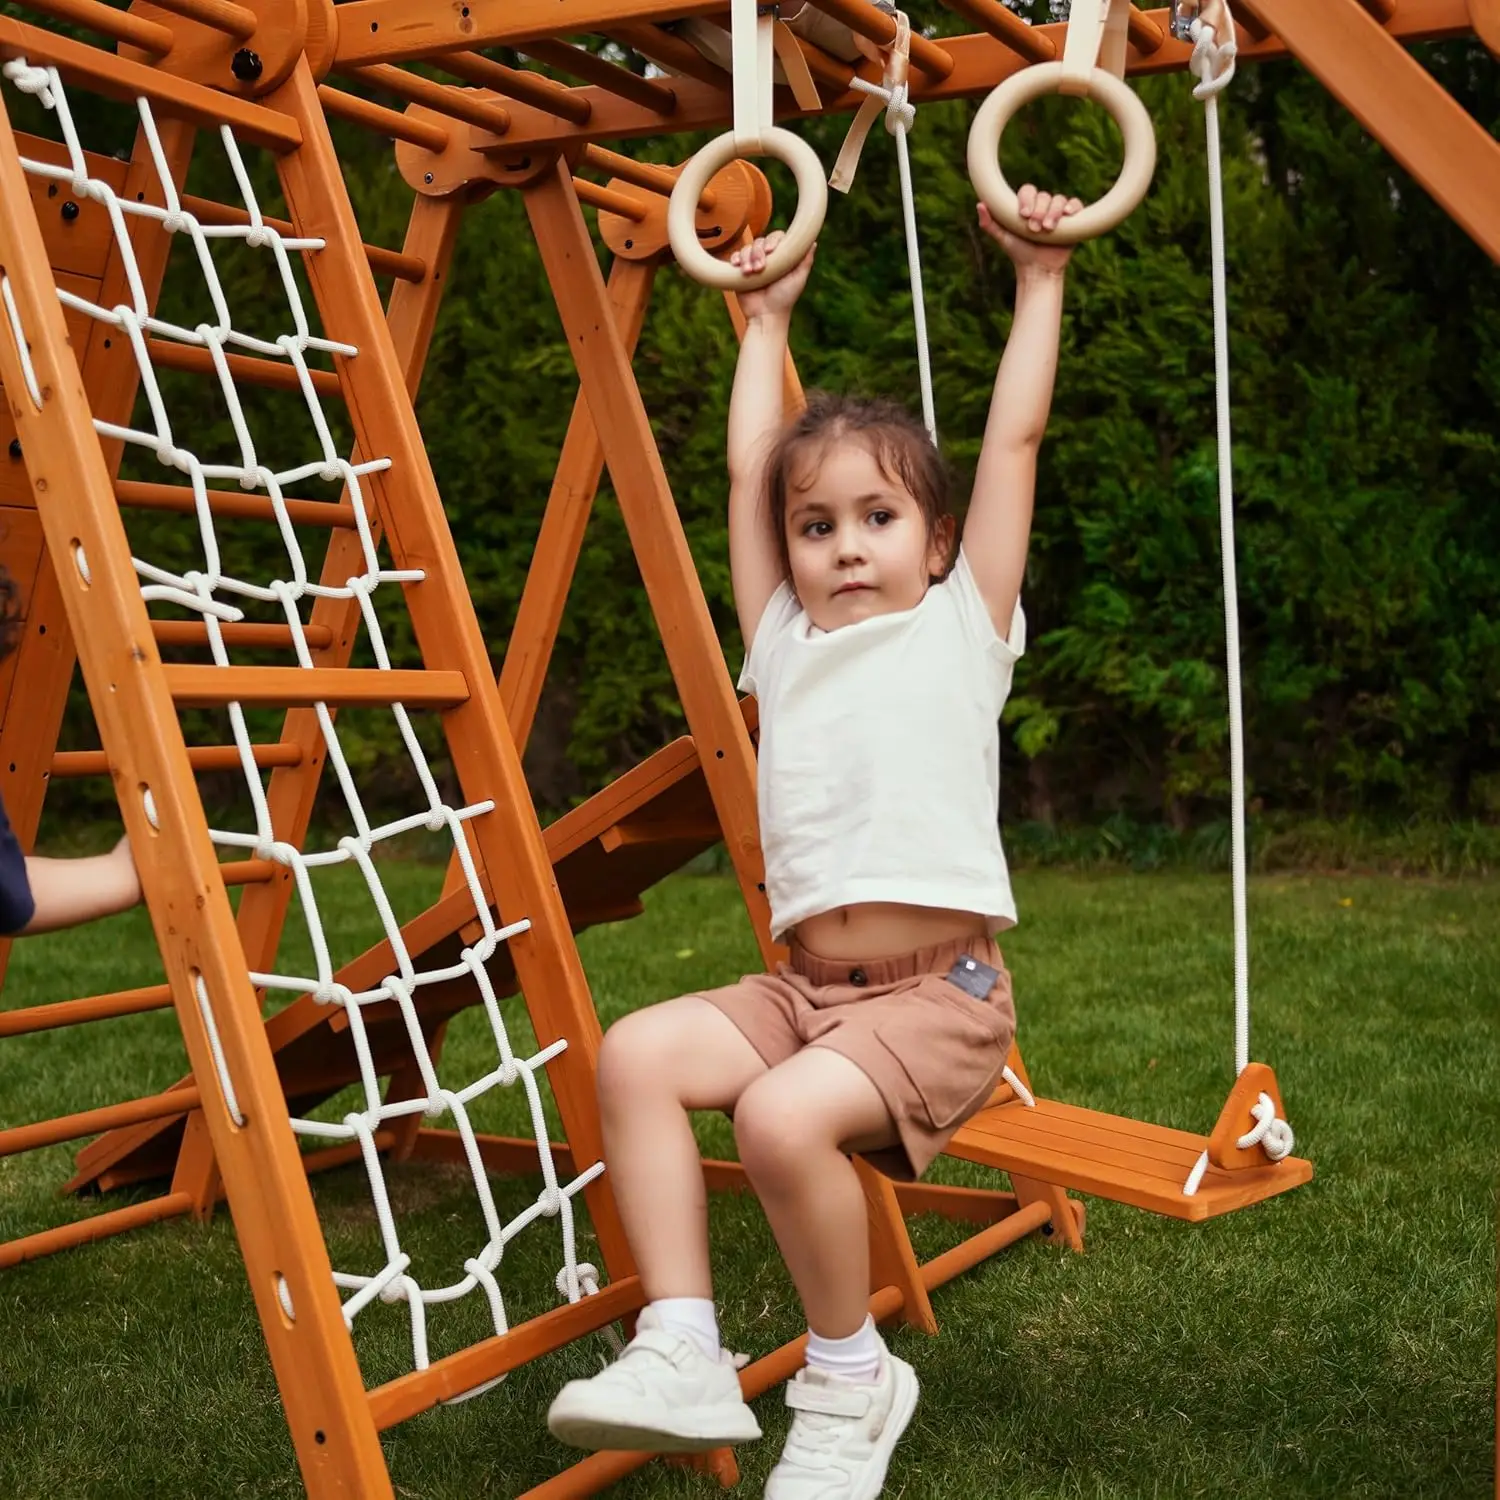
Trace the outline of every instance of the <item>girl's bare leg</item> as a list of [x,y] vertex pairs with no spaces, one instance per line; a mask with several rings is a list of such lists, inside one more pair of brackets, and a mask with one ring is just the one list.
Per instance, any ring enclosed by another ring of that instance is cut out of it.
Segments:
[[809,1046],[747,1086],[735,1107],[735,1130],[740,1156],[765,1211],[814,1332],[827,1339],[845,1339],[865,1326],[870,1292],[867,1211],[858,1176],[846,1152],[875,1149],[895,1142],[896,1132],[884,1102],[870,1079],[850,1060],[825,1048]]
[[720,1010],[702,998],[688,995],[632,1013],[614,1024],[605,1035],[598,1068],[598,1086],[607,1170],[647,1300],[712,1297],[705,1188],[700,1155],[688,1117],[690,1109],[730,1109],[753,1082],[767,1073],[767,1065],[742,1033]]

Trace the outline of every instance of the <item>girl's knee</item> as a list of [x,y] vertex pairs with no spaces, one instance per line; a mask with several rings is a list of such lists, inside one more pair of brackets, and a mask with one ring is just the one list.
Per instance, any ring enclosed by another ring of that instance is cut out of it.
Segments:
[[735,1105],[733,1125],[741,1162],[752,1177],[784,1176],[795,1170],[820,1143],[809,1139],[805,1121],[800,1115],[795,1101],[778,1088],[757,1083],[747,1089]]
[[662,1069],[668,1055],[661,1034],[662,1030],[648,1010],[626,1015],[611,1025],[603,1037],[597,1071],[597,1082],[601,1105],[606,1107],[638,1093],[662,1079]]

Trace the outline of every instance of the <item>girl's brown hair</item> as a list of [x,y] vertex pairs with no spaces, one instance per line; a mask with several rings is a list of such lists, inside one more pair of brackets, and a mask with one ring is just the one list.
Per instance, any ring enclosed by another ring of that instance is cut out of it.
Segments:
[[791,473],[804,458],[819,462],[829,443],[848,438],[863,442],[887,477],[902,484],[918,503],[931,539],[952,516],[949,471],[926,429],[901,405],[888,399],[860,399],[827,392],[812,392],[802,413],[783,430],[767,459],[768,507],[784,575],[791,576],[786,531],[789,494],[796,488]]

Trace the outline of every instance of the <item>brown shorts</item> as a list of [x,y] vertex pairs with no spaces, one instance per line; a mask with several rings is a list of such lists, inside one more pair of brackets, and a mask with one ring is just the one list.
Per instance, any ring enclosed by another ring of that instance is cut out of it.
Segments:
[[[983,1106],[1002,1074],[1016,1029],[1010,978],[997,945],[990,939],[970,939],[860,964],[822,959],[793,945],[790,964],[780,964],[776,973],[746,976],[739,983],[700,993],[727,1015],[772,1068],[808,1046],[826,1047],[850,1059],[872,1080],[889,1110],[899,1134],[899,1145],[865,1154],[880,1169],[900,1181],[918,1178],[963,1122]],[[954,963],[967,954],[999,972],[985,999],[976,999],[945,977]]]

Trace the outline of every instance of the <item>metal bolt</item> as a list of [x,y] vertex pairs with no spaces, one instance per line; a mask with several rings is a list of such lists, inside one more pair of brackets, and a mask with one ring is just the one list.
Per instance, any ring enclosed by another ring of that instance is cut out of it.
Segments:
[[66,200],[61,206],[61,214],[64,221],[71,222],[77,219],[80,213],[80,208],[77,202],[72,200]]
[[434,180],[434,174],[430,172],[424,173],[424,182],[427,184],[432,184]]
[[258,54],[250,48],[241,48],[235,52],[231,65],[231,70],[235,78],[242,82],[254,82],[262,76],[263,64]]

